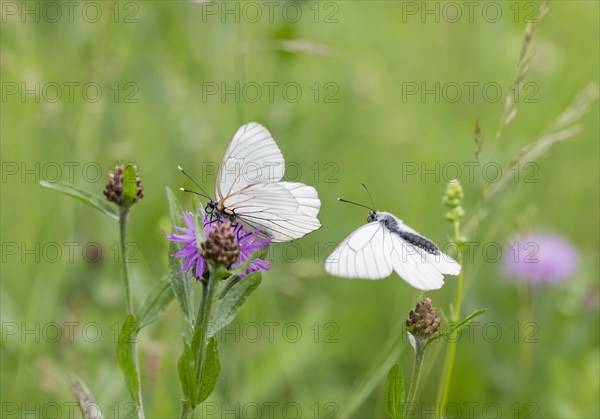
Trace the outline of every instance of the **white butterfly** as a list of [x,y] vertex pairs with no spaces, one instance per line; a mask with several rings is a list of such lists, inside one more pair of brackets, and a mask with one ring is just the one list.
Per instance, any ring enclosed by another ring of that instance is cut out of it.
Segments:
[[422,290],[432,290],[441,288],[444,282],[443,274],[458,275],[462,267],[453,259],[441,252],[434,243],[406,225],[399,219],[390,213],[377,211],[368,207],[370,211],[368,217],[368,223],[351,233],[343,242],[339,244],[325,262],[325,269],[331,275],[350,278],[379,279],[389,276],[394,271],[413,287]]
[[316,189],[301,183],[281,181],[285,171],[285,163],[282,153],[267,129],[256,122],[251,122],[240,127],[234,135],[225,153],[217,174],[215,189],[216,200],[211,199],[205,192],[204,195],[211,200],[206,207],[207,212],[239,222],[252,229],[259,231],[263,236],[271,238],[273,242],[284,242],[294,240],[318,229],[321,225],[317,217],[321,204]]

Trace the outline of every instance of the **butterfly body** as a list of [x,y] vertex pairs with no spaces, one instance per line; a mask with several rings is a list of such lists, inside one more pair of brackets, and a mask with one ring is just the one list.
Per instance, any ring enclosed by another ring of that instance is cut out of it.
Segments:
[[418,234],[413,233],[409,231],[404,230],[399,226],[404,225],[403,222],[393,215],[387,212],[371,210],[369,214],[368,221],[371,222],[376,221],[381,223],[389,230],[400,237],[400,238],[424,251],[433,255],[439,255],[440,252],[437,246],[430,240]]
[[377,279],[387,277],[394,271],[412,286],[422,290],[439,289],[443,284],[443,274],[457,275],[460,271],[460,265],[450,257],[441,252],[434,243],[406,225],[398,218],[389,212],[372,210],[368,214],[367,224],[354,231],[343,241],[336,248],[325,262],[326,271],[332,275],[350,278]]

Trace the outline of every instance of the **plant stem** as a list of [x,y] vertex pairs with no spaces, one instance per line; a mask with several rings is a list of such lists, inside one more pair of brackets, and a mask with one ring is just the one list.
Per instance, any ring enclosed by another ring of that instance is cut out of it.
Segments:
[[[452,378],[453,368],[457,345],[456,332],[455,332],[450,335],[449,347],[446,358],[443,378],[441,386],[439,403],[438,406],[438,417],[442,419],[443,415],[444,409],[448,399],[449,390]],[[454,240],[458,246],[457,262],[461,265],[461,270],[458,276],[457,291],[455,299],[454,308],[452,315],[452,321],[457,323],[460,319],[460,314],[462,302],[464,268],[462,268],[462,264],[464,247],[462,244],[462,239],[460,233],[460,222],[456,220],[453,224],[454,228]]]
[[128,314],[133,314],[133,306],[131,294],[127,263],[126,244],[127,246],[126,239],[127,225],[129,209],[128,207],[120,207],[119,221],[120,239],[120,245],[122,265],[122,272],[125,290],[126,297],[127,311]]
[[411,381],[409,389],[408,394],[404,403],[403,418],[407,418],[408,408],[413,404],[417,389],[420,378],[421,371],[421,367],[423,362],[425,350],[426,341],[420,339],[416,339],[415,352],[415,356],[412,373]]
[[519,320],[517,324],[518,330],[519,359],[518,365],[519,375],[519,384],[517,388],[517,400],[525,400],[527,396],[526,391],[528,387],[525,380],[529,379],[529,373],[531,361],[531,348],[527,341],[521,337],[521,330],[526,330],[532,317],[532,300],[531,287],[529,283],[519,284],[518,290],[519,310]]
[[194,409],[190,409],[189,405],[187,400],[183,401],[182,400],[182,404],[180,414],[180,419],[187,419],[192,418],[193,410]]
[[454,225],[454,239],[458,246],[458,250],[457,261],[461,266],[461,270],[458,276],[457,293],[455,299],[453,318],[453,321],[458,322],[460,319],[460,312],[462,303],[463,285],[463,275],[464,269],[462,269],[463,249],[462,242],[460,234],[460,223],[461,222],[457,221],[453,223]]
[[455,335],[453,334],[449,343],[448,353],[446,357],[444,374],[442,383],[442,387],[438,409],[438,417],[443,419],[443,415],[445,404],[447,403],[450,384],[456,350],[456,342]]
[[195,326],[194,336],[197,340],[198,347],[197,352],[198,353],[196,365],[196,386],[198,397],[201,393],[202,381],[205,365],[209,321],[212,309],[212,304],[214,299],[215,289],[215,275],[216,267],[209,263],[209,277],[206,285],[203,286],[203,291],[201,303],[199,308],[197,320]]
[[[133,315],[133,305],[128,272],[128,264],[126,251],[127,243],[127,226],[129,210],[129,207],[121,206],[119,216],[120,245],[122,266],[122,272],[126,296],[127,312],[128,314]],[[140,369],[137,354],[136,342],[132,342],[133,360],[139,385],[138,397],[140,401],[137,414],[140,419],[144,419],[145,417],[143,406]]]

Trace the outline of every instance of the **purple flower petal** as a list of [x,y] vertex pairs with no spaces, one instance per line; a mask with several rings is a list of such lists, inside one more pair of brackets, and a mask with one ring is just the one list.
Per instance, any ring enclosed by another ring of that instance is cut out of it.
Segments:
[[[174,226],[181,234],[165,234],[166,238],[171,241],[179,243],[183,243],[179,251],[171,256],[176,257],[183,258],[183,267],[182,272],[188,272],[193,266],[195,278],[201,278],[207,266],[201,254],[200,250],[196,245],[196,238],[193,213],[184,211],[182,217],[187,227]],[[233,234],[234,234],[238,242],[240,249],[240,257],[233,267],[239,266],[247,260],[255,251],[263,249],[270,244],[271,239],[261,237],[258,231],[245,231],[240,223],[230,228]],[[221,224],[223,220],[215,220],[213,216],[206,214],[203,208],[200,209],[203,220],[205,234],[207,238],[213,228]],[[246,273],[239,275],[242,278],[249,273],[259,270],[270,270],[271,266],[271,261],[267,261],[257,258],[249,266]]]
[[574,274],[579,264],[579,255],[574,245],[564,238],[556,235],[545,233],[536,233],[525,237],[519,237],[507,247],[504,262],[504,266],[507,273],[518,280],[528,282],[533,285],[542,285],[563,282],[569,280]]

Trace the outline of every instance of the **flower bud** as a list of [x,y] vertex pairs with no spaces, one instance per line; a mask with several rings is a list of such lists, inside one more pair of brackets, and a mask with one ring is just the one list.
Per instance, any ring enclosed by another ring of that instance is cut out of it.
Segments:
[[235,236],[231,230],[231,224],[227,222],[215,228],[211,231],[206,241],[201,244],[201,253],[203,258],[223,267],[228,268],[239,259],[240,252],[240,248],[236,240]]
[[437,309],[433,306],[430,298],[427,298],[417,303],[415,309],[410,311],[409,317],[406,321],[406,324],[410,333],[419,339],[427,339],[434,336],[438,333],[441,320],[437,315]]
[[453,208],[461,205],[464,195],[461,184],[458,179],[452,179],[448,184],[442,202],[449,207]]
[[451,222],[459,221],[464,215],[464,210],[461,206],[457,206],[448,211],[445,215],[446,219]]
[[464,195],[462,187],[457,179],[452,179],[448,184],[444,195],[442,201],[443,204],[451,209],[445,215],[447,220],[453,223],[458,223],[464,216],[464,210],[462,207],[462,202]]
[[131,199],[127,199],[124,193],[125,171],[126,169],[124,165],[119,165],[115,167],[114,172],[109,173],[109,180],[103,192],[107,199],[108,200],[115,203],[120,206],[130,206],[142,199],[144,195],[143,188],[140,176],[136,173],[135,178],[136,185],[135,183],[136,190]]

